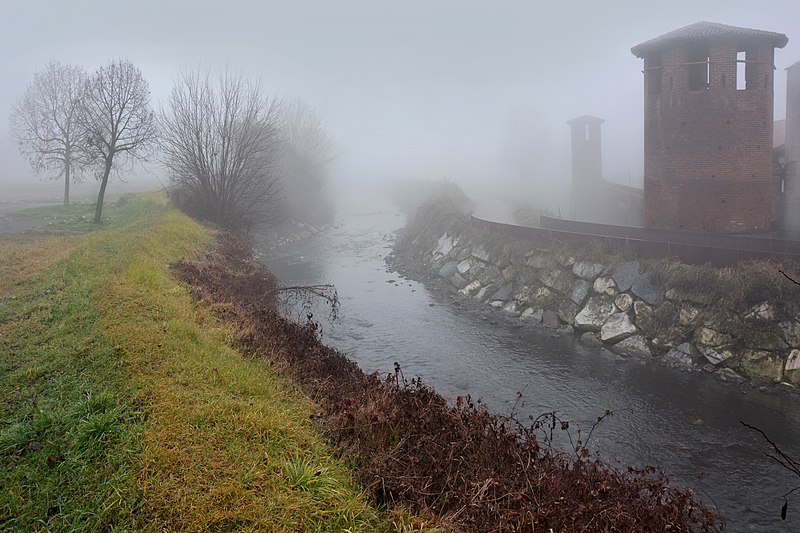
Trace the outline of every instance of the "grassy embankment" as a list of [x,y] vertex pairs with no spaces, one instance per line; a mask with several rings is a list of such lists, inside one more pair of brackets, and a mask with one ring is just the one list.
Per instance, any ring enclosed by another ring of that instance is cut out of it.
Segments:
[[168,265],[181,258],[196,256],[206,245],[211,233],[169,207],[161,196],[148,194],[106,209],[106,222],[99,230],[80,217],[90,214],[91,205],[38,212],[57,216],[50,235],[15,237],[0,235],[0,476],[0,528],[21,531],[46,530],[381,530],[402,528],[408,518],[372,509],[353,483],[347,470],[320,438],[309,420],[312,406],[265,363],[244,357],[231,346],[234,333],[207,309],[194,304],[186,290],[170,276]]

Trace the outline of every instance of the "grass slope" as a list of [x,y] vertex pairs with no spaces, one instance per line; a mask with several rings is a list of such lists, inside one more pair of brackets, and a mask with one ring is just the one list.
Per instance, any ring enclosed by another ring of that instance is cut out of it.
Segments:
[[0,498],[0,528],[14,531],[153,530],[231,531],[365,531],[405,529],[411,521],[407,516],[378,511],[368,505],[341,462],[334,458],[309,421],[313,407],[263,362],[247,359],[231,347],[233,333],[205,309],[196,307],[185,290],[169,275],[168,264],[198,254],[206,244],[210,233],[169,207],[161,195],[138,196],[106,210],[107,221],[99,230],[82,220],[87,207],[53,208],[58,236],[0,238]]

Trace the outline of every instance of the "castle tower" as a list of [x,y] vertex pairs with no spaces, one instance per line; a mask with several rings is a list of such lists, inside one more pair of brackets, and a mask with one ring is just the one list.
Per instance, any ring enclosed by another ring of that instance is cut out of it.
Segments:
[[586,115],[567,121],[571,128],[572,173],[572,218],[582,220],[593,220],[595,213],[597,200],[595,193],[602,181],[601,130],[601,124],[605,121],[600,118]]
[[784,47],[789,40],[783,34],[700,21],[632,47],[632,54],[644,59],[645,129],[644,222],[646,226],[693,231],[734,232],[760,232],[772,229],[776,214],[775,187],[772,169],[772,145],[774,49]]

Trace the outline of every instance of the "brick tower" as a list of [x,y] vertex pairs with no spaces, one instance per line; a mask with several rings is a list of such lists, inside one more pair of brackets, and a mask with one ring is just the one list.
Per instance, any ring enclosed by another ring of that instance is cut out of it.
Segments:
[[783,34],[700,21],[632,47],[632,54],[644,59],[645,123],[644,222],[646,226],[692,231],[728,232],[733,233],[770,231],[775,221],[776,188],[772,165],[773,91],[774,49],[784,47],[789,39]]
[[597,191],[601,185],[602,180],[601,133],[601,125],[605,120],[591,116],[585,115],[568,121],[571,128],[572,165],[572,218],[580,220],[593,221],[600,206],[596,205],[601,201],[597,196]]

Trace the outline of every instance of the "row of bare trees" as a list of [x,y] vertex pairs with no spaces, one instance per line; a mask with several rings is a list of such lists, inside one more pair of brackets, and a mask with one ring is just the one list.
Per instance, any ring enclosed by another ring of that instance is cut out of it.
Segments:
[[34,79],[11,112],[11,132],[21,151],[37,174],[64,180],[64,204],[69,204],[69,185],[90,174],[101,182],[94,221],[101,221],[103,200],[110,176],[154,156],[167,169],[171,196],[178,205],[193,216],[243,233],[258,225],[275,223],[285,216],[317,222],[332,215],[325,192],[332,145],[319,118],[299,101],[284,105],[278,98],[268,96],[259,81],[225,70],[218,75],[197,70],[181,72],[166,103],[155,113],[151,107],[149,86],[138,68],[125,59],[107,64],[88,76],[82,68],[51,61]]
[[150,94],[148,85],[138,68],[128,61],[112,62],[88,76],[82,68],[51,61],[43,71],[35,73],[33,81],[14,107],[10,116],[11,133],[23,154],[37,173],[45,173],[57,178],[63,178],[65,183],[64,204],[69,204],[69,182],[80,180],[86,171],[95,170],[101,183],[95,215],[95,223],[100,221],[105,190],[112,171],[146,156],[155,134],[155,117],[149,106]]

